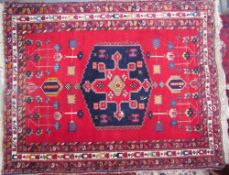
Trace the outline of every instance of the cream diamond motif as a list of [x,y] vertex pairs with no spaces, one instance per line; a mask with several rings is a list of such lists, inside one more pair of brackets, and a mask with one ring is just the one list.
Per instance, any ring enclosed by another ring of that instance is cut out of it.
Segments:
[[125,87],[125,84],[119,76],[120,75],[115,75],[111,82],[108,84],[108,86],[113,92],[116,96],[120,96],[122,92]]

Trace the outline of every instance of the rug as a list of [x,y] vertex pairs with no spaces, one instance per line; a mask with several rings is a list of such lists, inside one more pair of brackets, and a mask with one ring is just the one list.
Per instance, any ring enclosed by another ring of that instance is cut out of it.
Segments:
[[55,3],[5,3],[4,19],[5,41],[5,58],[6,76],[4,134],[4,174],[25,173],[121,173],[142,170],[189,169],[205,169],[220,168],[224,166],[224,156],[221,123],[222,115],[219,82],[218,74],[220,69],[217,65],[215,46],[217,38],[215,31],[215,6],[213,0],[169,1],[165,0],[153,1],[98,1]]

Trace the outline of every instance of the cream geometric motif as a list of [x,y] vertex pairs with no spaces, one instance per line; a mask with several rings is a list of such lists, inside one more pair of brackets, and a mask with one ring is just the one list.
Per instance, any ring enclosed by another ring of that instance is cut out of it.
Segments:
[[122,92],[122,91],[125,87],[125,84],[119,76],[120,75],[115,75],[111,82],[108,84],[108,86],[113,92],[116,96],[120,96]]
[[67,69],[67,75],[70,76],[74,76],[75,74],[75,66],[68,66]]
[[156,74],[160,74],[161,73],[161,69],[160,65],[154,65],[153,68],[153,73]]
[[67,95],[67,100],[68,104],[75,104],[76,102],[76,96],[72,94],[71,95]]
[[155,95],[154,98],[154,104],[159,105],[163,104],[162,103],[162,95]]

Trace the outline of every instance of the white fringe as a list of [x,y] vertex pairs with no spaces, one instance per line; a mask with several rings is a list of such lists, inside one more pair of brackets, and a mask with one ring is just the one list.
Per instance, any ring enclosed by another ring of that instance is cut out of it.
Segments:
[[218,79],[219,93],[221,105],[221,110],[220,115],[221,119],[222,135],[223,144],[224,150],[225,162],[228,163],[229,163],[229,140],[228,131],[227,133],[228,128],[227,119],[229,118],[229,114],[228,99],[226,93],[226,82],[225,73],[222,66],[222,55],[221,50],[224,44],[221,40],[220,37],[220,31],[223,25],[222,26],[222,21],[220,17],[218,9],[219,5],[219,1],[217,0],[215,0],[215,11],[214,15],[215,21],[215,45],[216,61],[218,73]]

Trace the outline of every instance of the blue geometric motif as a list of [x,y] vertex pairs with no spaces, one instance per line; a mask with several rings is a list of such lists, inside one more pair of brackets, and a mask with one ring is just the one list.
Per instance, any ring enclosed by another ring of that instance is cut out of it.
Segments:
[[140,45],[104,45],[100,46],[94,46],[81,83],[81,89],[82,91],[93,122],[96,127],[119,126],[141,126],[144,118],[148,103],[151,87],[151,83],[147,69],[144,60]]

